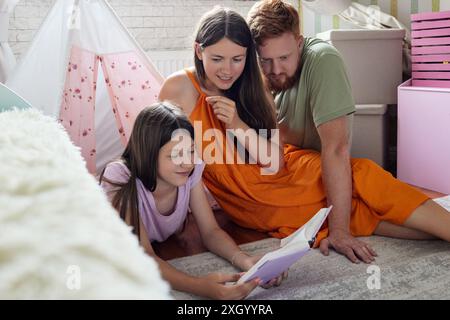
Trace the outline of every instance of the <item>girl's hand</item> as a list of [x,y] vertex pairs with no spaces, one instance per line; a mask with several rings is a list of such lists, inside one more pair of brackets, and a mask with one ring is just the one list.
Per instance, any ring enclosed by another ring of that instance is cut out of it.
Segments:
[[[266,289],[270,288],[274,286],[279,286],[283,280],[287,278],[288,274],[288,270],[287,270],[277,277],[272,279],[268,282],[260,285],[262,288]],[[262,255],[248,256],[243,259],[247,259],[243,263],[243,265],[250,266],[245,270],[247,270],[262,258],[263,255],[261,254]]]
[[228,282],[234,282],[238,281],[241,275],[239,274],[211,273],[201,278],[202,283],[199,285],[202,285],[205,291],[204,295],[208,297],[213,299],[224,300],[238,300],[243,299],[249,295],[258,285],[260,281],[259,279],[255,279],[245,283],[241,284],[225,284]]
[[287,270],[282,273],[282,274],[266,283],[261,285],[262,288],[267,289],[271,288],[271,287],[275,286],[277,287],[281,285],[282,281],[288,277],[288,270]]
[[221,96],[211,96],[206,98],[206,101],[212,106],[214,113],[219,120],[223,122],[228,129],[234,129],[242,127],[243,123],[238,114],[236,109],[236,105],[234,101],[228,98]]

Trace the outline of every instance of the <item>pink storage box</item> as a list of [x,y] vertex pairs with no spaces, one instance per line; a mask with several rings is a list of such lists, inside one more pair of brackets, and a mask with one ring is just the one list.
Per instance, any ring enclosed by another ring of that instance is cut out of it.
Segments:
[[450,11],[443,12],[423,13],[411,15],[411,34],[412,38],[411,42],[412,46],[411,50],[412,58],[412,86],[446,87],[450,88]]
[[412,87],[412,81],[408,80],[398,87],[398,118],[397,177],[401,180],[410,184],[450,195],[450,89],[444,88]]

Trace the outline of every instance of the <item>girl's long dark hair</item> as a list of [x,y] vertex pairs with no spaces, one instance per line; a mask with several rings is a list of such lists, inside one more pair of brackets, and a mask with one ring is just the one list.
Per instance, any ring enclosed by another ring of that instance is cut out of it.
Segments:
[[119,183],[103,177],[104,169],[100,177],[100,183],[104,181],[117,188],[115,194],[112,199],[112,205],[119,213],[121,218],[125,221],[128,210],[130,213],[130,219],[129,223],[133,228],[133,232],[140,238],[140,220],[138,204],[138,194],[136,184],[136,178],[142,182],[146,189],[152,192],[156,189],[157,177],[157,168],[159,149],[171,140],[173,132],[178,129],[186,129],[194,141],[194,130],[188,119],[180,109],[167,102],[159,102],[142,110],[136,118],[130,138],[126,147],[120,159],[130,172],[129,180],[125,183]]
[[[207,13],[201,18],[195,40],[202,49],[215,44],[225,37],[240,46],[247,48],[246,64],[242,74],[235,82],[232,87],[224,92],[225,96],[231,99],[236,103],[236,107],[240,118],[250,127],[256,130],[262,129],[276,129],[276,123],[275,112],[270,102],[265,90],[265,86],[261,72],[258,65],[255,45],[249,28],[244,18],[234,11],[220,7],[216,7]],[[202,61],[194,54],[195,67],[200,82],[205,86],[206,76]],[[270,137],[270,130],[268,130],[268,137]]]

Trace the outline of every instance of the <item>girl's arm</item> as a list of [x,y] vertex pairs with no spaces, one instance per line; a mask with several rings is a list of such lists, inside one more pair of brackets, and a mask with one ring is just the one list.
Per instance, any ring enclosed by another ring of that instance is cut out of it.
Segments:
[[[236,274],[212,273],[205,276],[195,277],[187,274],[178,270],[165,261],[158,257],[155,253],[152,247],[147,233],[142,221],[139,221],[140,236],[139,241],[147,254],[154,258],[158,265],[163,278],[170,283],[171,287],[177,290],[193,293],[199,296],[208,297],[214,299],[241,299],[246,297],[258,284],[257,280],[243,284],[228,286],[225,282],[235,282],[239,279],[240,275]],[[106,180],[103,180],[101,184],[111,202],[118,189]],[[131,212],[128,210],[125,215],[125,223],[131,226]]]
[[[199,296],[215,299],[244,299],[258,284],[258,280],[252,281],[247,283],[230,286],[224,284],[227,282],[235,282],[239,279],[240,275],[236,274],[212,273],[205,276],[195,277],[187,274],[178,270],[165,261],[158,257],[155,253],[150,243],[149,238],[142,221],[140,221],[140,237],[139,242],[148,255],[154,258],[158,265],[162,276],[170,284],[173,289],[186,292],[192,293]],[[110,190],[110,184],[105,181],[101,184],[109,191],[108,196],[112,199],[115,192]],[[125,216],[125,223],[130,224],[131,213],[128,211]]]
[[228,98],[221,96],[212,96],[206,98],[207,102],[211,105],[217,118],[224,123],[227,129],[232,129],[236,130],[235,133],[241,132],[235,135],[237,139],[245,148],[249,153],[252,158],[256,160],[258,164],[264,168],[269,168],[269,172],[275,173],[284,166],[283,144],[277,127],[276,133],[270,141],[265,137],[259,135],[257,131],[249,127],[245,122],[241,120],[237,112],[235,102]]
[[176,290],[192,293],[199,296],[212,298],[213,299],[244,299],[258,284],[257,280],[243,284],[231,286],[226,286],[225,282],[235,282],[240,278],[239,274],[212,273],[202,277],[194,277],[178,270],[168,263],[157,256],[152,247],[142,222],[141,222],[140,231],[141,235],[140,242],[148,254],[155,259],[158,264],[162,277],[169,282],[172,288]]
[[[190,207],[194,216],[200,232],[202,240],[206,247],[212,252],[228,260],[235,266],[245,271],[251,268],[263,255],[254,256],[250,256],[240,250],[232,238],[224,231],[219,227],[207,200],[205,192],[203,188],[203,184],[200,182],[191,189],[190,203]],[[283,279],[287,278],[287,272],[283,272],[285,273],[263,285],[264,288],[268,288],[280,285]]]
[[206,247],[212,252],[231,262],[235,266],[244,271],[249,269],[255,262],[253,262],[250,256],[241,251],[234,241],[226,232],[222,230],[218,224],[210,207],[203,187],[203,183],[200,181],[191,189],[190,202],[190,206],[201,235],[202,240]]

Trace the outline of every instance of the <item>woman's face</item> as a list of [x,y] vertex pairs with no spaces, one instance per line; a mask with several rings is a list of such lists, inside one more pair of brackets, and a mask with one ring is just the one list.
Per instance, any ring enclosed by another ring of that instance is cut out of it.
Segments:
[[245,67],[247,48],[238,45],[227,38],[223,38],[218,42],[203,49],[203,50],[196,44],[196,53],[198,58],[202,61],[206,76],[206,83],[208,87],[205,89],[213,90],[217,89],[222,90],[228,90],[241,75]]

